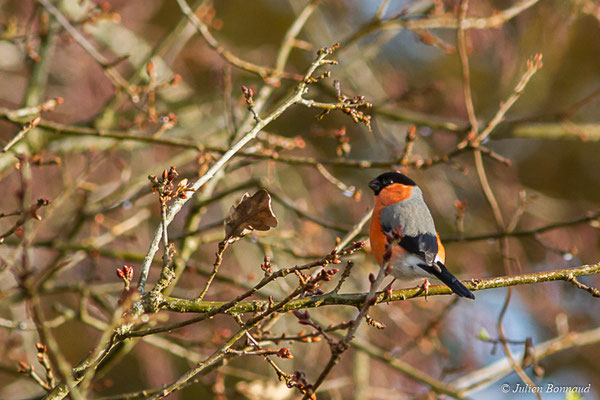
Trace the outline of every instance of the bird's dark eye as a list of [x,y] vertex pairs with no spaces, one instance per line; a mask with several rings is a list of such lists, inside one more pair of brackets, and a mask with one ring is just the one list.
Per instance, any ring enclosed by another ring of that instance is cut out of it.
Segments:
[[392,179],[386,179],[384,182],[384,183],[386,186],[390,185],[394,183]]

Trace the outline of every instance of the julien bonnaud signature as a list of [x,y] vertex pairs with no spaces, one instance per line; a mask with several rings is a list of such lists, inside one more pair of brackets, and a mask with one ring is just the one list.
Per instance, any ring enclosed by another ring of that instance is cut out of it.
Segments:
[[585,385],[559,385],[552,383],[548,383],[544,385],[534,386],[530,386],[519,383],[512,385],[506,383],[501,386],[502,393],[561,393],[574,392],[583,394],[590,393],[591,388],[591,384]]

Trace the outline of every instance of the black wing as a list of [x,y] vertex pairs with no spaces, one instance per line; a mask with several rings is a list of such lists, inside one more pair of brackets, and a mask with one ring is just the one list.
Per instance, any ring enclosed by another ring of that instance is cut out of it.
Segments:
[[430,266],[434,265],[435,258],[437,254],[438,250],[437,237],[430,234],[420,234],[416,236],[403,236],[398,244],[408,252],[419,256]]

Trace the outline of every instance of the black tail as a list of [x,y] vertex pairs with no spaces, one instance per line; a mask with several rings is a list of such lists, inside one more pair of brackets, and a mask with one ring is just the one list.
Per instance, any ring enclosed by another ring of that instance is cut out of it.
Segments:
[[451,274],[443,264],[438,262],[441,272],[435,268],[431,268],[429,272],[436,276],[436,277],[450,288],[453,292],[462,297],[465,297],[470,299],[474,299],[475,297],[472,292],[459,281],[456,277]]

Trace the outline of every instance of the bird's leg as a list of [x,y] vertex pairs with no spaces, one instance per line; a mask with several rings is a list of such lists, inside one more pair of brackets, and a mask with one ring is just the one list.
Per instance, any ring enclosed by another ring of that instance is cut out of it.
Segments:
[[425,300],[427,301],[428,292],[430,285],[430,283],[428,279],[426,277],[422,285],[421,286],[422,290],[425,294]]
[[384,290],[386,294],[386,301],[388,305],[390,300],[391,300],[392,294],[392,285],[395,281],[396,279],[394,278],[385,288]]

